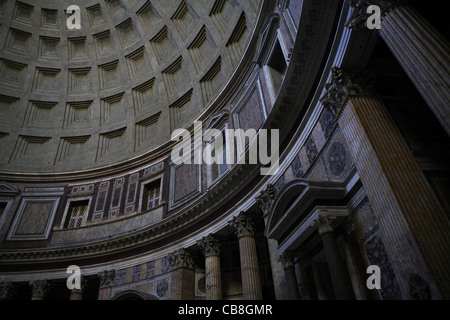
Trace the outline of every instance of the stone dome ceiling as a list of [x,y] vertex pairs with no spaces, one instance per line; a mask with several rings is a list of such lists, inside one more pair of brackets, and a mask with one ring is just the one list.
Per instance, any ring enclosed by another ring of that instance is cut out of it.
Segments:
[[[146,153],[169,141],[173,130],[190,124],[208,108],[227,83],[239,64],[252,35],[258,14],[260,1],[218,0],[114,0],[60,1],[0,0],[0,169],[7,172],[64,172],[105,166]],[[79,5],[81,15],[81,30],[70,30],[65,26],[69,15],[65,11],[69,5]]]

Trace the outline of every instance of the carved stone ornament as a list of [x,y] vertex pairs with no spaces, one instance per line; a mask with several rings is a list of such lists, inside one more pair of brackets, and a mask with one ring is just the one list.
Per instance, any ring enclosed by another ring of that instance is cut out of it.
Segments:
[[220,255],[220,241],[216,238],[211,235],[208,236],[203,238],[197,242],[198,247],[201,249],[205,257],[210,256],[216,256]]
[[336,218],[335,216],[319,216],[319,218],[314,221],[311,226],[316,229],[317,229],[320,235],[334,231],[333,222]]
[[11,282],[0,282],[0,300],[3,300],[10,299],[12,295],[14,288],[14,284]]
[[271,206],[275,198],[276,192],[275,187],[271,184],[269,184],[266,189],[266,190],[262,191],[259,196],[256,197],[256,201],[258,205],[263,212],[264,216],[268,213]]
[[33,280],[35,281],[30,281],[29,284],[32,288],[32,296],[35,297],[44,297],[48,292],[50,288],[50,282],[47,280]]
[[286,270],[294,267],[294,263],[291,254],[287,252],[283,252],[279,257],[277,260],[277,261],[281,263],[284,270]]
[[337,116],[350,95],[372,95],[375,93],[373,87],[374,78],[373,73],[369,71],[362,73],[347,73],[342,69],[334,66],[331,70],[332,74],[331,81],[325,85],[326,93],[320,100],[324,107]]
[[369,30],[367,27],[367,22],[370,16],[367,12],[368,7],[372,5],[377,5],[380,9],[382,14],[395,5],[401,3],[401,1],[395,0],[349,0],[350,5],[353,9],[349,18],[345,24],[345,27],[355,30]]
[[116,271],[114,270],[107,270],[109,271],[105,271],[98,273],[98,276],[100,280],[100,287],[102,288],[106,287],[110,287],[113,285],[116,274]]
[[229,222],[229,225],[235,228],[238,238],[240,238],[244,236],[249,236],[253,237],[255,233],[254,224],[254,219],[244,212],[241,212],[237,217],[233,217],[233,220]]
[[194,269],[194,261],[190,253],[184,249],[180,249],[180,250],[174,252],[169,255],[169,259],[172,266],[172,270],[183,268]]

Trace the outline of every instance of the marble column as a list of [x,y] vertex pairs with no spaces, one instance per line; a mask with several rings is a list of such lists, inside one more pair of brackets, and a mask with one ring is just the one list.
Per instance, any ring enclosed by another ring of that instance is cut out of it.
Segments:
[[289,300],[300,300],[300,297],[298,283],[294,267],[294,264],[291,255],[288,253],[284,252],[284,253],[280,255],[279,260],[281,263],[283,267],[285,273],[286,281],[286,288],[288,292],[289,296]]
[[83,276],[81,276],[80,283],[80,289],[72,289],[71,292],[70,296],[70,300],[83,300],[83,293],[86,289],[87,285],[87,279]]
[[256,247],[256,242],[254,236],[254,223],[252,218],[244,212],[240,212],[239,216],[233,218],[229,225],[235,228],[239,241],[239,246],[241,266],[243,297],[244,300],[261,300],[263,299],[261,282]]
[[312,226],[317,229],[321,237],[324,253],[327,262],[336,299],[339,300],[350,300],[354,298],[352,287],[347,270],[340,255],[332,223],[335,217],[331,216],[319,216],[319,219],[315,220]]
[[98,273],[99,281],[100,279],[99,292],[99,300],[110,300],[111,287],[113,286],[115,277],[116,275],[116,271],[114,270],[105,270],[105,271]]
[[[285,288],[285,277],[283,268],[281,262],[277,260],[279,256],[278,245],[278,241],[274,239],[267,239],[268,248],[272,274],[272,279],[274,287],[275,295],[277,300],[285,300],[290,299]],[[269,216],[271,206],[275,198],[276,191],[272,184],[268,184],[265,190],[262,191],[256,198],[256,202],[260,208],[263,213],[263,217],[266,227]]]
[[363,76],[351,75],[338,68],[333,68],[331,81],[326,87],[328,93],[321,99],[324,106],[336,114],[340,127],[349,147],[350,153],[375,214],[384,242],[397,276],[404,298],[411,299],[415,284],[411,279],[420,278],[425,283],[424,290],[428,291],[434,299],[450,298],[450,280],[448,276],[448,267],[450,263],[450,224],[449,219],[410,150],[407,144],[382,101],[374,95],[364,81]]
[[[450,93],[449,89],[450,60],[448,54],[450,50],[449,42],[416,11],[404,1],[387,0],[353,1],[355,9],[351,19],[347,23],[347,27],[363,29],[368,16],[365,12],[369,4],[378,4],[382,10],[380,35],[392,52],[439,121],[450,136]],[[438,4],[429,4],[437,7],[433,10],[439,10]]]
[[192,300],[195,298],[195,294],[194,290],[195,288],[194,265],[194,261],[190,253],[184,249],[181,249],[169,255],[169,259],[171,263],[172,267],[172,279],[171,296],[173,300]]
[[210,235],[197,242],[197,244],[202,251],[205,257],[206,296],[206,300],[221,300],[222,298],[221,268],[220,261],[220,241],[211,235]]
[[298,288],[300,295],[301,300],[312,300],[311,285],[309,282],[307,271],[307,267],[311,264],[310,258],[308,253],[305,249],[301,248],[300,249],[297,254],[294,258],[294,265],[296,276],[298,283]]
[[0,301],[3,300],[9,300],[12,298],[14,289],[14,284],[11,282],[0,282]]
[[32,288],[32,295],[31,300],[44,300],[50,289],[50,282],[47,280],[33,280],[35,281],[30,281],[29,284]]

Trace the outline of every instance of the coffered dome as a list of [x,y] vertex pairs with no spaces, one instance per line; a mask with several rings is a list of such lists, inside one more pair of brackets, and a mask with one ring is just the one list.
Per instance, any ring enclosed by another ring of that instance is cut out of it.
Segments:
[[244,1],[228,0],[207,1],[203,0],[96,0],[76,1],[80,9],[81,29],[70,30],[66,23],[70,15],[65,11],[74,1],[25,1],[0,1],[1,37],[0,64],[0,144],[0,165],[5,171],[62,172],[100,167],[150,153],[168,143],[174,130],[188,125],[212,108],[231,77],[235,74],[252,36],[259,10],[259,0]]

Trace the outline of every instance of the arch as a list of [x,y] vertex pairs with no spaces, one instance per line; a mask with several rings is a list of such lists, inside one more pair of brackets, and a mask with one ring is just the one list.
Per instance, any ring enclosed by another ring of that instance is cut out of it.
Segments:
[[288,227],[299,223],[298,219],[302,216],[311,205],[318,200],[334,200],[338,201],[343,199],[346,194],[345,184],[340,182],[316,181],[310,181],[303,179],[295,179],[282,187],[276,196],[269,211],[266,232],[266,237],[277,240],[286,231]]
[[159,300],[156,296],[146,293],[133,290],[128,290],[119,293],[112,298],[112,300]]

